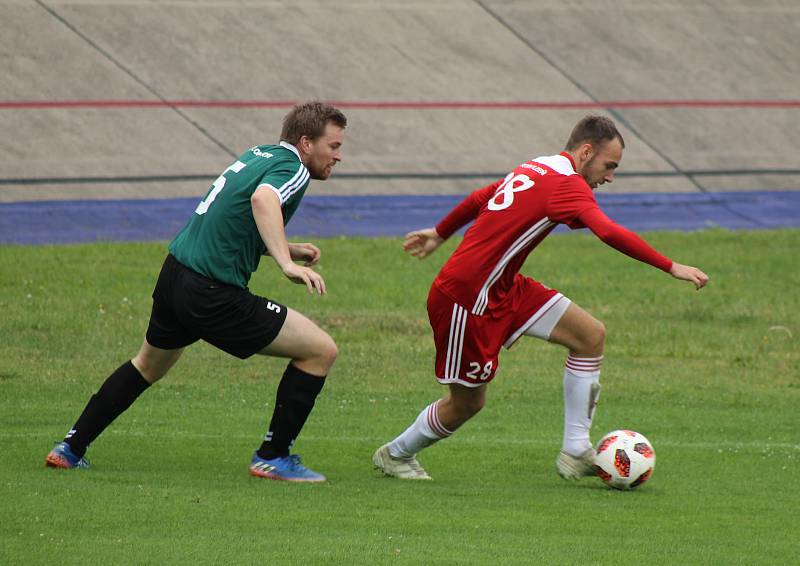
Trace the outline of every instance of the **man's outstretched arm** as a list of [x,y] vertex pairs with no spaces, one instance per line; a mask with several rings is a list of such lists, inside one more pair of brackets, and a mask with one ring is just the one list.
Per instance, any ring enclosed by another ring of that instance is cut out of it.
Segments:
[[700,289],[708,283],[709,277],[703,272],[697,268],[677,263],[662,255],[635,233],[615,223],[598,208],[592,208],[580,214],[578,220],[600,238],[604,243],[633,258],[654,266],[668,273],[678,279],[689,281],[695,285],[696,289]]

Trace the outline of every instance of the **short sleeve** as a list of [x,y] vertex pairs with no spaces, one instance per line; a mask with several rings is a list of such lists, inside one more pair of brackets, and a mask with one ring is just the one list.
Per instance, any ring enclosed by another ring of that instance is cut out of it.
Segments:
[[306,167],[298,161],[296,162],[287,162],[271,169],[264,174],[258,186],[266,184],[269,185],[279,198],[281,206],[283,206],[292,199],[294,195],[300,192],[309,181],[310,175]]
[[582,177],[578,175],[565,176],[552,193],[547,203],[547,214],[549,219],[555,222],[566,224],[573,229],[586,227],[577,218],[584,212],[590,209],[599,208],[593,193],[591,189]]

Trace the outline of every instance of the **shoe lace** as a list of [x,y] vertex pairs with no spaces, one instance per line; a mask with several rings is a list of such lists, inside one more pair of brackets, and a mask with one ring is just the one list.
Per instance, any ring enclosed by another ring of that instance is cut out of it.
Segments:
[[294,470],[303,470],[307,469],[303,465],[301,461],[301,457],[296,454],[292,454],[288,456],[289,466]]

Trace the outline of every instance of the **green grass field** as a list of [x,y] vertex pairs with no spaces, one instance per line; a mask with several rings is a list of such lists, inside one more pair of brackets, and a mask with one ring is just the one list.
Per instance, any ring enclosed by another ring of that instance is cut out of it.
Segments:
[[433,349],[424,306],[428,285],[455,242],[423,262],[405,256],[394,239],[330,239],[319,241],[329,295],[315,298],[282,279],[268,258],[253,279],[251,288],[310,315],[337,340],[342,354],[296,447],[310,466],[327,474],[330,481],[320,485],[290,485],[251,478],[246,467],[265,430],[284,361],[263,358],[238,361],[202,343],[189,348],[170,375],[150,390],[91,446],[89,471],[70,472],[43,468],[44,455],[60,439],[107,375],[137,351],[149,314],[151,291],[164,254],[165,244],[103,244],[76,246],[0,247],[0,440],[0,564],[82,563],[335,564],[797,564],[800,497],[800,271],[797,267],[800,231],[732,232],[717,230],[695,233],[651,233],[646,238],[666,254],[706,270],[713,282],[701,292],[656,270],[623,257],[586,234],[553,235],[528,259],[527,272],[561,291],[605,322],[608,334],[602,396],[592,437],[623,426],[642,431],[653,443],[659,459],[653,478],[638,492],[615,492],[594,478],[570,484],[557,477],[553,464],[561,437],[561,379],[565,351],[530,338],[500,355],[500,373],[490,387],[486,409],[451,438],[424,452],[420,459],[435,481],[414,483],[380,477],[369,461],[374,449],[404,429],[425,405],[444,392],[432,377]]

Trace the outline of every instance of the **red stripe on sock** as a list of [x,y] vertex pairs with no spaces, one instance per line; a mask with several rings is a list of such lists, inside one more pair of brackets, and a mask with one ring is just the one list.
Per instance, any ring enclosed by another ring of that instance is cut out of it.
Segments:
[[438,401],[429,406],[427,414],[427,421],[431,429],[441,438],[447,438],[451,433],[440,423],[438,416],[438,407],[439,401]]
[[579,371],[590,372],[599,371],[602,365],[603,357],[595,358],[580,358],[569,356],[566,361],[566,367],[572,370]]

